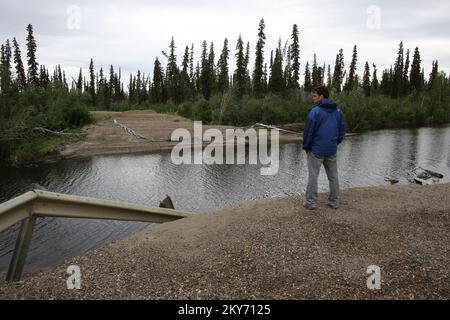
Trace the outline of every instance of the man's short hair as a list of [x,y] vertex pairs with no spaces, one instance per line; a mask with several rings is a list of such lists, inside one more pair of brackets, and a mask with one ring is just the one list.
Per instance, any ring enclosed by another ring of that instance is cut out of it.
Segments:
[[320,96],[321,95],[323,95],[324,98],[329,98],[329,91],[327,87],[325,86],[316,86],[312,91],[312,93],[315,93]]

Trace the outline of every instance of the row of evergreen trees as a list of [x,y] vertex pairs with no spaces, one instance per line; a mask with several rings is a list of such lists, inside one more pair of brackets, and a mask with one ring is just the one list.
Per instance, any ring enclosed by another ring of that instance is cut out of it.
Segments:
[[[176,47],[173,37],[170,43],[169,54],[162,52],[168,61],[165,71],[157,57],[154,63],[153,78],[138,71],[137,75],[131,75],[128,87],[128,99],[130,103],[139,104],[144,102],[161,103],[171,100],[176,104],[188,100],[195,100],[200,94],[208,101],[212,95],[226,93],[231,87],[238,98],[248,95],[258,99],[270,93],[288,97],[291,91],[302,88],[306,93],[319,85],[325,85],[337,92],[348,92],[362,88],[366,96],[381,94],[395,98],[405,97],[414,92],[418,93],[431,88],[433,81],[438,75],[438,61],[433,61],[432,72],[426,80],[418,46],[415,49],[412,63],[408,49],[405,58],[403,44],[399,45],[398,57],[393,67],[383,71],[381,81],[378,78],[376,65],[372,63],[373,71],[371,71],[369,62],[366,62],[362,79],[357,72],[357,64],[358,58],[356,45],[354,46],[352,58],[348,72],[345,68],[343,50],[339,49],[332,74],[330,65],[319,66],[315,53],[312,64],[306,62],[302,87],[300,87],[300,57],[299,34],[297,25],[293,26],[290,45],[287,41],[283,47],[280,39],[276,49],[271,51],[269,66],[264,62],[265,30],[264,20],[260,21],[253,70],[250,76],[249,66],[250,46],[249,42],[244,46],[243,38],[239,35],[236,46],[235,58],[236,68],[230,77],[229,62],[230,51],[227,37],[225,38],[219,59],[215,62],[214,42],[209,45],[203,40],[201,57],[194,69],[194,46],[186,46],[181,66],[177,65]],[[126,94],[120,84],[120,75],[117,87],[118,96],[98,85],[97,95],[109,92],[109,101],[116,101],[125,98]],[[89,86],[93,101],[95,102],[93,68],[91,60],[91,81]],[[110,83],[117,80],[117,75],[113,75],[113,66],[111,66]],[[106,87],[111,85],[103,81],[102,69],[100,69],[100,82]]]
[[[311,63],[307,61],[303,70],[300,69],[300,42],[298,25],[293,25],[290,37],[284,44],[279,40],[275,49],[270,51],[270,60],[265,62],[266,41],[264,19],[259,22],[254,57],[254,65],[250,66],[250,44],[239,35],[233,54],[225,37],[220,55],[216,56],[214,43],[202,42],[200,60],[194,62],[194,45],[186,46],[180,66],[177,58],[175,41],[172,36],[167,52],[162,52],[166,65],[157,57],[154,62],[153,74],[146,74],[140,71],[124,81],[121,70],[110,66],[109,70],[96,70],[92,58],[87,76],[80,68],[78,77],[69,80],[59,64],[51,71],[45,66],[39,64],[36,58],[37,47],[32,25],[28,25],[26,43],[26,62],[24,63],[19,45],[15,37],[1,45],[0,70],[0,156],[2,152],[2,142],[33,126],[38,125],[61,130],[80,126],[90,121],[87,108],[113,110],[125,105],[131,108],[153,106],[156,110],[174,112],[200,120],[225,122],[229,124],[240,124],[263,120],[275,123],[301,121],[306,115],[306,105],[311,104],[307,96],[313,87],[320,85],[328,86],[354,123],[354,128],[361,128],[359,121],[364,118],[364,128],[379,127],[388,115],[402,120],[416,119],[410,123],[421,124],[448,121],[450,109],[448,105],[450,79],[438,69],[438,61],[433,61],[432,71],[427,78],[424,73],[419,48],[415,48],[412,58],[401,41],[394,64],[382,72],[380,81],[376,64],[366,61],[361,78],[357,69],[358,58],[357,45],[354,46],[350,66],[346,69],[343,49],[338,51],[334,65],[320,65],[315,53]],[[409,110],[400,111],[396,100],[408,101]],[[352,106],[366,102],[372,106],[382,105],[377,109]],[[426,101],[437,105],[424,111],[423,105]],[[235,68],[230,67],[230,56],[234,54]],[[376,118],[379,124],[371,126],[370,121]],[[420,100],[420,106],[415,105]]]
[[[48,68],[39,65],[36,59],[36,45],[31,24],[27,29],[27,72],[22,61],[20,48],[15,38],[1,46],[1,60],[0,71],[2,99],[11,92],[23,92],[29,88],[39,88],[44,89],[55,88],[90,95],[90,104],[96,107],[109,109],[112,103],[126,100],[132,104],[173,102],[178,103],[189,100],[195,100],[201,95],[208,101],[212,95],[222,94],[232,88],[238,98],[248,95],[257,99],[269,94],[289,96],[290,91],[300,89],[300,57],[299,30],[297,25],[293,25],[290,40],[283,45],[280,39],[276,48],[271,51],[269,65],[264,59],[266,40],[264,19],[259,24],[254,63],[251,74],[249,69],[250,53],[250,42],[245,43],[240,35],[235,46],[235,69],[231,74],[229,68],[230,52],[228,39],[224,40],[223,47],[218,59],[215,58],[214,43],[202,42],[200,61],[194,67],[194,46],[186,46],[181,65],[177,64],[176,46],[173,36],[167,52],[161,52],[168,62],[164,69],[158,57],[154,62],[153,76],[138,71],[136,75],[131,75],[125,91],[121,75],[121,69],[117,73],[111,65],[107,76],[102,68],[96,73],[93,60],[90,61],[88,80],[80,71],[77,79],[72,79],[70,88],[65,73],[58,64],[51,76]],[[430,89],[438,73],[438,61],[433,61],[432,72],[426,80],[419,50],[416,46],[411,63],[409,50],[404,55],[404,47],[401,41],[395,64],[382,72],[381,82],[378,78],[376,65],[372,63],[373,71],[371,71],[369,62],[366,62],[362,78],[357,73],[358,54],[356,44],[353,50],[352,59],[347,73],[344,62],[344,54],[341,48],[337,54],[333,71],[331,65],[319,65],[315,54],[311,64],[307,61],[304,69],[302,90],[309,92],[317,85],[325,85],[337,92],[348,92],[362,88],[366,96],[381,94],[395,98],[405,97],[412,93]],[[12,61],[16,71],[12,73]],[[7,110],[2,109],[2,113],[8,115]]]
[[[8,40],[0,46],[0,165],[4,164],[21,163],[39,156],[49,150],[53,144],[61,142],[62,138],[55,136],[48,136],[42,133],[41,127],[57,131],[76,129],[92,121],[87,106],[91,104],[91,97],[81,94],[81,90],[77,92],[69,87],[65,72],[61,68],[60,64],[51,72],[44,66],[39,64],[36,59],[37,45],[33,33],[33,26],[27,25],[26,59],[24,63],[19,45],[16,39]],[[95,89],[94,95],[98,95],[98,89]]]

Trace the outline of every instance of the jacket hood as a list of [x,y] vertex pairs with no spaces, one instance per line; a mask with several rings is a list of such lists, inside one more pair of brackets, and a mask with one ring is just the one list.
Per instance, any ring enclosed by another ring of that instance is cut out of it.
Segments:
[[333,100],[329,99],[323,99],[316,105],[324,109],[329,112],[333,112],[333,111],[337,110],[337,105]]

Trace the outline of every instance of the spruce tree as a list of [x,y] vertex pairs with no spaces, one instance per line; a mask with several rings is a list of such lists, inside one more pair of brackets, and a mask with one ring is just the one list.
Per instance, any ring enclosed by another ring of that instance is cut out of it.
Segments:
[[264,19],[261,19],[258,30],[258,40],[256,45],[255,62],[253,73],[253,93],[255,97],[261,97],[264,93],[264,87],[263,78],[264,72],[263,68],[264,62],[264,48],[266,37],[264,31],[265,28]]
[[1,52],[0,59],[0,98],[1,96],[0,103],[0,120],[2,116],[9,116],[9,112],[10,108],[9,104],[9,100],[11,88],[11,79],[10,60],[6,51],[5,45],[2,44],[0,51]]
[[271,87],[271,77],[273,65],[273,50],[271,50],[269,65],[269,69],[270,71],[268,72],[267,87],[267,91],[269,91]]
[[182,69],[180,75],[180,83],[181,101],[183,101],[192,97],[191,88],[190,78],[189,74],[190,64],[190,55],[189,48],[187,45],[185,48],[185,52],[183,58],[182,65]]
[[66,76],[65,71],[63,71],[63,85],[66,92],[70,91],[69,90],[69,89]]
[[202,91],[201,79],[200,64],[198,60],[197,62],[194,76],[195,80],[195,84],[196,92],[199,93]]
[[332,86],[337,92],[341,92],[344,75],[344,60],[343,49],[341,48],[336,56],[336,58],[333,76]]
[[35,87],[39,87],[38,65],[36,58],[36,53],[37,47],[35,39],[33,33],[33,28],[31,24],[29,24],[27,28],[28,34],[26,39],[27,41],[28,73],[28,82],[31,86]]
[[98,95],[100,102],[99,104],[108,110],[110,109],[110,98],[109,85],[107,82],[106,78],[105,78],[103,69],[101,66],[100,71],[100,78],[99,82]]
[[209,72],[208,70],[209,77],[210,89],[211,95],[215,94],[215,93],[217,89],[217,79],[215,61],[215,57],[214,46],[213,42],[211,42],[208,57],[208,64]]
[[312,84],[311,74],[309,64],[308,60],[305,67],[305,71],[304,76],[305,76],[304,83],[304,91],[309,93],[313,90]]
[[130,77],[128,87],[128,103],[130,104],[134,103],[135,91],[135,83],[134,78],[132,74],[130,74]]
[[145,76],[147,75],[144,73],[142,73],[141,85],[139,97],[138,96],[139,104],[140,104],[144,103],[147,99],[148,95],[147,90],[149,82],[149,76]]
[[125,100],[125,94],[123,89],[123,85],[121,79],[122,78],[121,73],[121,68],[119,68],[119,70],[118,74],[115,74],[115,83],[114,87],[115,87],[114,91],[115,95],[115,101]]
[[366,61],[365,65],[363,77],[363,81],[362,85],[364,93],[366,97],[369,97],[371,93],[371,88],[370,73],[370,69],[368,61],[367,63]]
[[142,101],[143,81],[140,70],[138,70],[136,78],[136,82],[135,89],[136,90],[135,95],[135,103],[141,104],[142,102]]
[[191,44],[191,46],[189,56],[189,76],[191,80],[192,81],[194,77],[194,44]]
[[393,72],[392,87],[391,97],[393,98],[397,98],[401,95],[402,91],[403,84],[404,62],[404,55],[403,42],[400,42],[398,52],[396,63],[395,63]]
[[401,96],[405,96],[409,94],[410,93],[409,89],[410,87],[409,78],[409,74],[410,56],[410,52],[408,48],[406,55],[406,58],[404,66],[403,76],[402,77],[402,81]]
[[377,73],[377,68],[375,64],[373,64],[374,72],[373,70],[372,81],[372,92],[373,94],[377,94],[379,86],[379,83]]
[[207,43],[205,39],[202,44],[201,65],[201,72],[200,76],[201,90],[203,95],[206,100],[210,100],[209,99],[211,95],[211,88],[210,81],[211,77],[210,74],[209,59],[207,49]]
[[282,57],[282,53],[280,48],[275,49],[275,56],[273,62],[271,73],[271,87],[269,88],[272,92],[276,94],[280,94],[283,93],[285,86],[284,77],[283,79]]
[[324,67],[318,67],[317,72],[317,85],[319,86],[323,86],[324,84]]
[[57,67],[56,72],[57,70],[57,82],[62,83],[63,81],[63,75],[62,70],[60,64],[58,64]]
[[250,74],[248,66],[249,66],[250,56],[250,43],[248,42],[247,41],[246,50],[244,62],[245,66],[245,92],[247,93],[251,93],[252,87]]
[[91,97],[91,102],[93,106],[96,106],[96,90],[95,75],[93,59],[91,58],[89,69],[90,78],[89,87],[89,93]]
[[158,56],[155,60],[154,64],[153,77],[153,83],[151,95],[151,99],[153,103],[159,103],[163,102],[163,77],[164,77],[160,62],[159,61]]
[[19,91],[24,91],[26,87],[27,83],[25,71],[24,66],[21,55],[21,52],[17,41],[16,38],[13,38],[14,55],[14,59],[16,74],[16,81]]
[[429,89],[432,89],[434,80],[437,78],[438,74],[438,62],[437,60],[432,62],[432,72],[430,73],[428,85]]
[[108,90],[109,88],[109,100],[111,101],[115,101],[117,94],[116,90],[115,92],[116,86],[116,82],[115,84],[116,79],[113,65],[110,65],[109,83]]
[[264,64],[263,82],[264,88],[264,92],[267,92],[268,88],[268,70],[267,63]]
[[190,47],[186,46],[181,66],[182,67],[181,72],[183,74],[187,75],[188,78],[189,76],[189,54],[189,48]]
[[392,94],[393,74],[393,70],[391,65],[390,69],[385,69],[383,72],[382,78],[380,86],[382,94],[388,96]]
[[349,75],[347,81],[347,82],[344,87],[344,91],[348,92],[354,89],[357,83],[356,79],[357,61],[357,46],[355,45],[353,49],[352,61],[351,62],[349,71]]
[[54,89],[55,88],[61,88],[63,87],[62,82],[62,73],[61,76],[61,80],[58,73],[58,67],[55,68],[54,73],[54,74],[51,81],[49,75],[49,74],[45,67],[46,66],[41,65],[40,67],[39,65],[39,87],[46,89],[50,88],[50,84],[52,84]]
[[292,86],[292,78],[291,59],[291,47],[289,46],[287,50],[286,61],[286,63],[284,71],[284,82],[286,87],[289,88]]
[[[46,82],[46,71],[43,65],[40,65],[39,68],[39,87],[46,89],[48,88]],[[57,73],[57,68],[56,68],[53,73],[53,75],[51,79],[51,84],[52,82],[54,88],[55,87],[59,84]]]
[[421,72],[421,59],[419,49],[420,48],[416,47],[414,52],[413,59],[411,66],[410,75],[410,87],[412,91],[421,92],[423,88],[424,85]]
[[169,47],[170,52],[168,58],[168,62],[166,70],[166,75],[168,94],[171,99],[176,102],[180,102],[179,92],[178,87],[179,89],[178,77],[179,79],[179,73],[177,65],[177,58],[175,54],[175,50],[176,48],[175,44],[174,37],[172,37]]
[[318,68],[316,54],[314,53],[313,63],[312,68],[312,87],[314,88],[318,86],[319,84],[319,70]]
[[197,93],[195,80],[194,69],[194,44],[191,44],[190,52],[189,57],[189,73],[190,83],[191,99],[194,99]]
[[331,67],[332,66],[328,65],[327,72],[327,87],[330,91],[332,88],[332,82]]
[[3,83],[2,88],[3,88],[7,91],[11,90],[12,81],[11,62],[12,56],[12,52],[9,40],[8,38],[3,48],[2,61],[2,71],[1,78]]
[[80,68],[79,74],[76,85],[76,88],[79,94],[81,94],[83,90],[83,83],[82,68]]
[[246,93],[246,72],[247,74],[246,67],[246,61],[244,51],[244,44],[241,35],[239,35],[236,46],[236,55],[235,53],[236,68],[233,81],[236,88],[237,97],[240,98]]
[[300,56],[299,35],[298,27],[294,23],[291,38],[292,42],[291,47],[291,66],[292,74],[290,86],[292,88],[299,88],[300,70]]
[[229,39],[225,38],[221,55],[220,55],[218,63],[218,89],[221,94],[229,88],[229,74],[228,61],[229,57],[228,40]]
[[89,92],[89,88],[88,81],[87,82],[86,77],[83,76],[83,91],[85,92]]

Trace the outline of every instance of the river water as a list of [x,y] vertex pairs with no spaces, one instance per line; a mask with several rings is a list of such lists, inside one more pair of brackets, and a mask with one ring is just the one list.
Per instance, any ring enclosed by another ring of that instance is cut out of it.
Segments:
[[[268,197],[297,195],[305,191],[307,176],[306,157],[299,144],[280,145],[280,164],[278,174],[273,176],[261,176],[260,171],[261,165],[174,165],[171,161],[170,154],[103,156],[85,160],[67,161],[30,168],[0,170],[0,203],[28,191],[32,185],[37,183],[50,191],[62,193],[123,201],[156,207],[167,194],[171,196],[176,209],[195,212],[206,212],[255,199]],[[396,178],[403,184],[411,183],[412,171],[418,166],[445,174],[440,183],[450,182],[450,125],[446,127],[374,131],[347,138],[339,148],[338,159],[341,188],[387,185],[386,178]],[[145,223],[55,218],[39,218],[35,226],[32,243],[27,259],[26,271],[33,272],[50,266],[99,246],[124,237],[150,225]],[[0,233],[0,272],[6,271],[14,246],[19,225],[16,225]],[[328,183],[323,169],[319,179],[319,191],[328,191]]]

